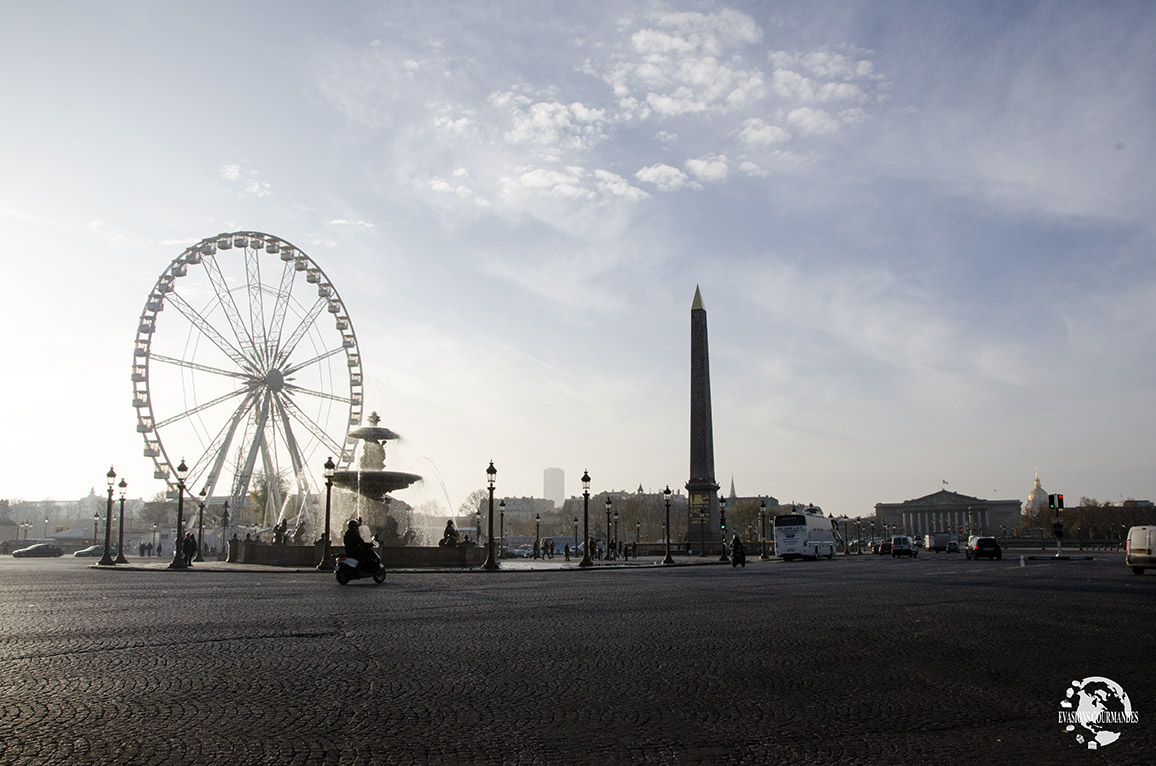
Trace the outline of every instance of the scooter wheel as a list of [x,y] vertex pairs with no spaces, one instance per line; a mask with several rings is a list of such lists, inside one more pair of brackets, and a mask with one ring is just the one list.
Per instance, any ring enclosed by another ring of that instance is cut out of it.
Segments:
[[378,571],[373,574],[373,579],[375,583],[380,584],[384,582],[386,578],[386,571]]
[[339,568],[336,573],[336,578],[339,584],[346,585],[351,581],[351,573],[344,568]]

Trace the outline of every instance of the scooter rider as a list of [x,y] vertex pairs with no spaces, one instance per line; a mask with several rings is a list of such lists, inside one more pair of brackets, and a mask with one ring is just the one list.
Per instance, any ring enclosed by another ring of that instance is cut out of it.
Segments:
[[360,522],[356,519],[352,519],[348,522],[348,526],[343,538],[345,554],[359,561],[373,562],[375,566],[379,558],[374,550],[372,544],[364,540],[360,533]]

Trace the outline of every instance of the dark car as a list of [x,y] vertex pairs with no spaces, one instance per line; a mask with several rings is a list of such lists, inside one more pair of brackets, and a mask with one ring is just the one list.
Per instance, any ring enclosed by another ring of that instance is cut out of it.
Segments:
[[50,544],[44,543],[40,543],[28,547],[16,550],[11,554],[15,557],[59,557],[63,555],[63,551],[60,547]]
[[965,552],[968,559],[978,559],[982,557],[991,558],[997,560],[1002,559],[1002,550],[996,538],[984,536],[978,536],[972,538],[969,542]]
[[873,548],[874,553],[878,555],[886,555],[891,553],[892,545],[892,541],[888,539],[889,540],[884,540],[875,544]]
[[104,552],[104,547],[101,543],[97,545],[92,545],[73,553],[73,557],[102,557]]

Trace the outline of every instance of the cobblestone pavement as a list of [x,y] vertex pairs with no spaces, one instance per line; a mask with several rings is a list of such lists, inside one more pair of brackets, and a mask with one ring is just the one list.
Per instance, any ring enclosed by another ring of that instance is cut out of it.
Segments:
[[[230,764],[509,763],[785,763],[1151,763],[1156,746],[1156,667],[1152,631],[1156,576],[1130,574],[1118,553],[1097,554],[1094,561],[969,562],[960,555],[924,555],[912,561],[862,555],[788,564],[751,559],[745,569],[709,566],[573,569],[509,568],[497,573],[392,573],[381,587],[365,579],[343,588],[326,574],[199,566],[190,572],[95,570],[79,560],[0,559],[0,763]],[[1090,676],[1113,678],[1127,691],[1140,722],[1121,726],[1121,740],[1094,754],[1057,724],[1060,699],[1073,680]]]

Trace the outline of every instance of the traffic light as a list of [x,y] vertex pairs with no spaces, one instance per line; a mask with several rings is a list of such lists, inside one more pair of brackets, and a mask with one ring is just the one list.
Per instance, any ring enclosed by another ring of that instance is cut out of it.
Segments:
[[1056,494],[1048,494],[1049,506],[1050,509],[1056,509],[1057,505],[1056,504]]
[[1063,494],[1055,494],[1056,502],[1056,508],[1063,509],[1064,505]]
[[726,526],[726,522],[725,511],[720,511],[720,527],[725,536]]

